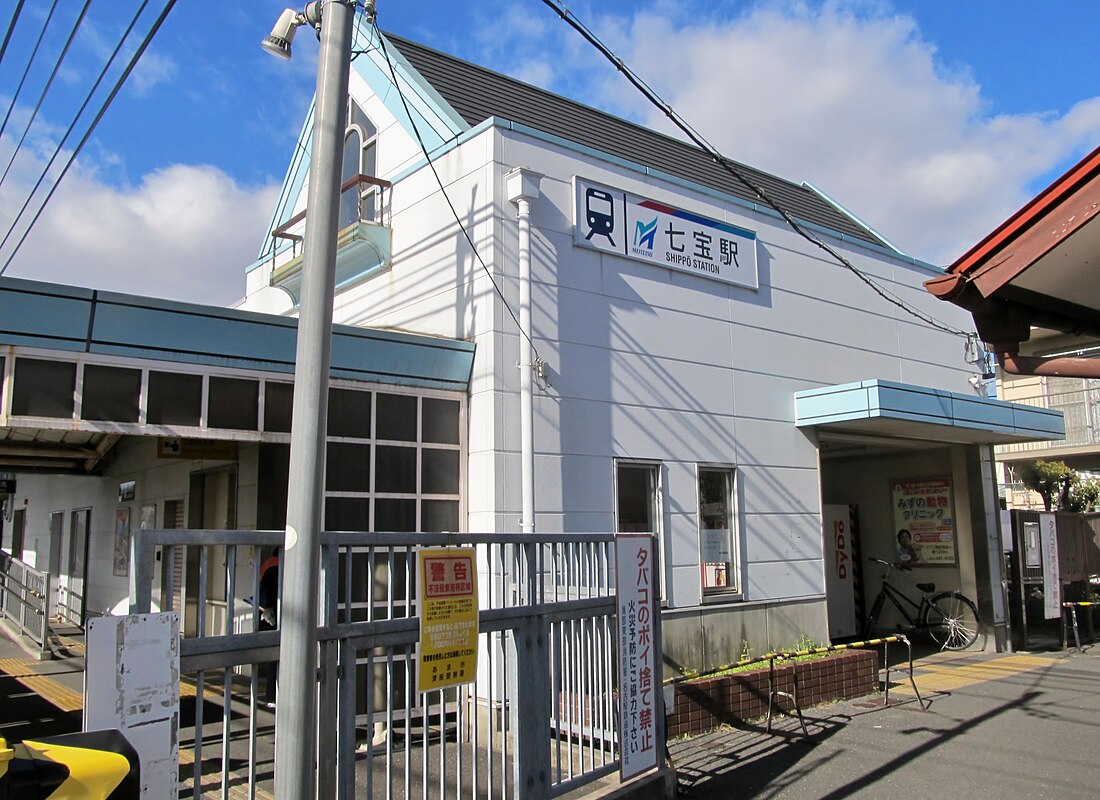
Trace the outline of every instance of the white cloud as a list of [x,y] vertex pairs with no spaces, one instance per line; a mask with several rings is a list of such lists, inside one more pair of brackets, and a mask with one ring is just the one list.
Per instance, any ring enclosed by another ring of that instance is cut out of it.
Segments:
[[[11,276],[63,283],[76,283],[88,287],[226,306],[244,294],[244,268],[254,260],[278,192],[277,185],[242,186],[214,167],[176,164],[146,175],[139,185],[118,190],[97,180],[94,173],[71,171],[5,274]],[[0,201],[0,216],[5,231],[27,188],[5,185]],[[15,236],[0,255],[6,260],[14,243]]]
[[[726,156],[795,181],[813,183],[910,254],[940,264],[950,263],[1032,196],[1030,185],[1056,165],[1080,156],[1100,138],[1100,96],[1083,100],[1063,114],[992,115],[977,78],[965,70],[947,69],[912,17],[894,12],[887,3],[854,1],[816,3],[764,2],[735,17],[684,14],[664,4],[635,10],[632,17],[593,17],[577,11],[641,77]],[[577,92],[577,73],[563,60],[551,62],[555,73],[551,87],[672,134],[672,125],[605,62],[583,64],[587,83]],[[563,25],[543,45],[561,51],[570,47],[564,37],[580,39]]]

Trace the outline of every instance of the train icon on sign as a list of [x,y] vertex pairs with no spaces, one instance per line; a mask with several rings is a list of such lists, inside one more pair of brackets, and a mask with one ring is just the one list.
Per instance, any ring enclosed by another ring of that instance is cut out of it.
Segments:
[[585,238],[586,241],[591,240],[594,235],[603,236],[609,241],[612,246],[616,246],[612,235],[615,226],[613,197],[610,192],[593,187],[585,187],[585,216],[589,231]]

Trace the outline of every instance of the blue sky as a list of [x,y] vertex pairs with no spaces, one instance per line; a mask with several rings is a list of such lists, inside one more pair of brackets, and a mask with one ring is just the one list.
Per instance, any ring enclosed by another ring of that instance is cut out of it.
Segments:
[[[732,158],[823,189],[912,255],[945,265],[1100,142],[1100,90],[1095,83],[1094,38],[1100,27],[1100,2],[1072,0],[1055,4],[1004,0],[850,0],[846,2],[626,2],[568,5],[709,139]],[[231,303],[243,293],[243,270],[255,256],[312,93],[317,45],[308,31],[299,32],[289,64],[269,57],[258,47],[286,2],[180,0],[6,274],[206,302]],[[378,0],[379,24],[385,29],[663,130],[663,122],[539,0],[484,0],[478,3]],[[0,189],[0,233],[2,237],[121,30],[139,4],[137,0],[92,0],[87,20]],[[63,0],[0,140],[0,169],[10,157],[82,2]],[[0,68],[0,113],[6,113],[50,4],[27,2]],[[6,31],[16,0],[0,0],[0,29]],[[138,29],[147,30],[164,0],[153,0]],[[0,250],[1,265],[12,248]]]

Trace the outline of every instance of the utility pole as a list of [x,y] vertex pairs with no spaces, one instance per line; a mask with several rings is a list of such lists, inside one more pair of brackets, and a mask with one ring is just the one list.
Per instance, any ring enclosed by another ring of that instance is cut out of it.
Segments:
[[[292,416],[286,537],[282,558],[283,586],[280,609],[280,661],[276,710],[275,795],[278,800],[301,800],[316,797],[317,653],[318,597],[332,319],[338,225],[339,193],[355,0],[326,0],[308,5],[304,20],[321,27],[311,162],[307,199],[308,216],[304,235],[302,297],[299,310]],[[286,58],[291,43],[285,39]]]

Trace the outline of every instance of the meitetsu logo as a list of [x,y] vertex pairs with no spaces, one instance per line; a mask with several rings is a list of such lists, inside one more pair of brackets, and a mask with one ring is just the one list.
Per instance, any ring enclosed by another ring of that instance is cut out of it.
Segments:
[[657,229],[658,218],[654,217],[651,221],[647,222],[640,221],[636,221],[633,245],[632,250],[635,254],[651,256],[654,248],[655,236]]

